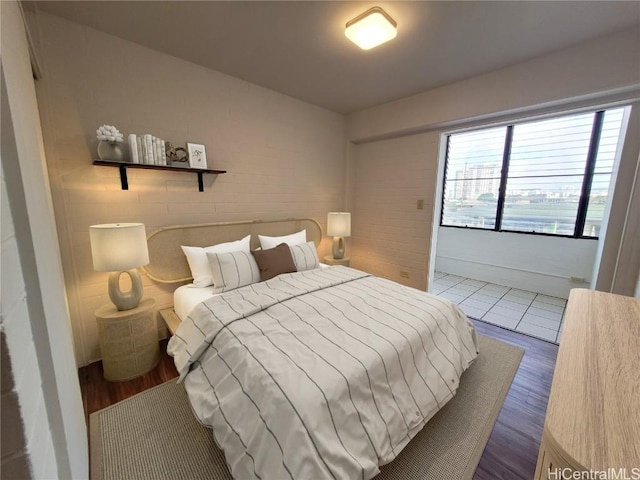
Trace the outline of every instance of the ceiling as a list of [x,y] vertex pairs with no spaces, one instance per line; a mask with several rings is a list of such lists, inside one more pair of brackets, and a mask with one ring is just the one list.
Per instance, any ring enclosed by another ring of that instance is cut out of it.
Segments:
[[[463,2],[451,1],[393,1],[371,2],[337,1],[194,1],[37,1],[40,9],[154,49],[251,82],[340,113],[349,113],[494,70],[604,35],[640,24],[640,2],[488,1]],[[373,5],[382,6],[398,23],[397,38],[370,51],[362,51],[344,36],[345,23]]]

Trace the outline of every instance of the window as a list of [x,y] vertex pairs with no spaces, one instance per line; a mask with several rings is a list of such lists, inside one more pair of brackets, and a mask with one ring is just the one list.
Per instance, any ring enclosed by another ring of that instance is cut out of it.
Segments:
[[625,108],[609,110],[516,124],[448,135],[441,225],[503,231],[546,234],[584,238],[598,238],[607,199],[618,141]]

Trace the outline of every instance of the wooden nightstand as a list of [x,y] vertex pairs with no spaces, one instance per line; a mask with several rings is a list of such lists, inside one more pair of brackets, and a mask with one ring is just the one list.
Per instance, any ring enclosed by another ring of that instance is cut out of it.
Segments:
[[109,381],[125,381],[142,375],[155,367],[159,360],[159,344],[155,312],[155,299],[143,299],[136,308],[124,311],[118,311],[114,305],[106,305],[96,310],[95,314],[98,325],[99,340],[105,379]]
[[175,335],[176,331],[179,326],[181,322],[180,318],[176,314],[173,307],[168,307],[170,308],[163,309],[159,312],[165,323],[171,335]]
[[350,259],[349,257],[345,257],[341,259],[335,259],[331,256],[325,256],[322,262],[328,265],[340,265],[349,267],[350,265]]

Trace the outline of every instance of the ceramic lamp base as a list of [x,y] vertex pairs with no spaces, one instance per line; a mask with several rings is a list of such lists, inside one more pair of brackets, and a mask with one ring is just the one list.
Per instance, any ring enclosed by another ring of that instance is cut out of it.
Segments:
[[344,237],[333,237],[332,254],[334,259],[343,259],[345,252],[345,244]]
[[105,141],[99,141],[97,148],[97,153],[100,160],[107,161],[112,161],[119,162],[123,161],[124,153],[120,144],[118,143],[113,143]]
[[[137,307],[143,295],[143,287],[141,278],[137,268],[125,271],[117,272],[112,272],[109,277],[109,297],[119,311],[128,310]],[[128,274],[131,280],[131,290],[124,292],[120,289],[120,276],[124,273]]]

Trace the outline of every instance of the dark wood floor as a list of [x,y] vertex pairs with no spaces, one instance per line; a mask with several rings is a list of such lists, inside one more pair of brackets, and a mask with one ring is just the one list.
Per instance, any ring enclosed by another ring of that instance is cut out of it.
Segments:
[[[539,446],[558,347],[547,342],[478,321],[474,322],[479,333],[498,339],[525,349],[525,354],[474,476],[474,480],[522,479],[531,480],[534,475]],[[89,414],[178,376],[171,357],[166,355],[166,340],[161,343],[162,356],[157,367],[146,375],[130,381],[114,383],[103,380],[101,361],[79,369],[79,375],[87,423]]]
[[534,479],[535,469],[544,420],[558,348],[556,345],[479,321],[474,321],[478,332],[525,349],[525,353],[474,476],[474,480],[518,479],[529,480]]
[[166,352],[167,340],[161,340],[160,345],[161,358],[157,366],[145,375],[129,381],[119,382],[108,382],[103,378],[102,362],[96,362],[79,369],[79,377],[87,425],[89,425],[89,414],[104,408],[178,376],[172,358]]

